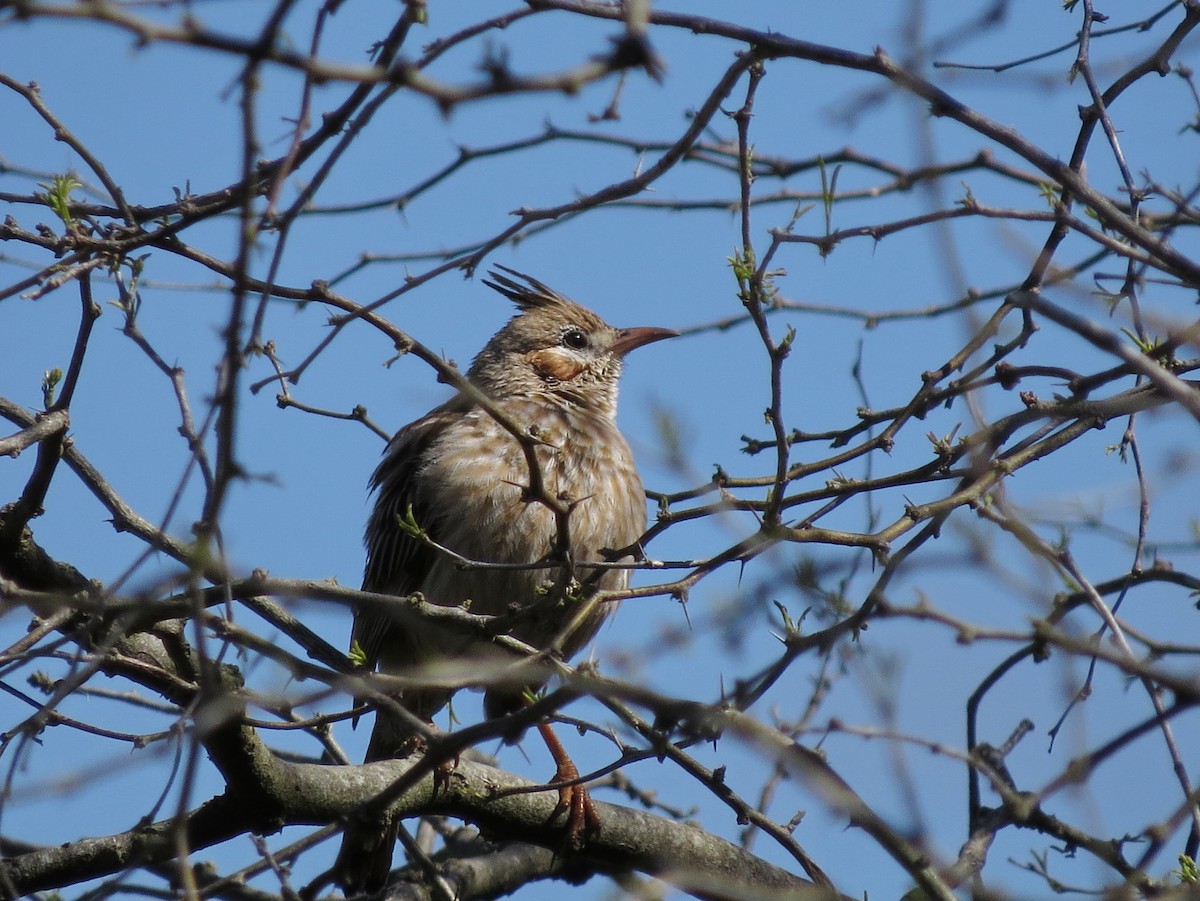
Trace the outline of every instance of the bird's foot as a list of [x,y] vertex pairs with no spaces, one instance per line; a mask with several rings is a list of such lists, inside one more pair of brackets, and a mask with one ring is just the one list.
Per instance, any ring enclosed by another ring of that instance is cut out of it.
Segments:
[[[599,833],[601,826],[599,814],[587,790],[584,785],[576,782],[559,786],[559,801],[555,808],[553,816],[557,817],[561,813],[566,812],[565,841],[568,848],[575,850],[582,848],[588,837]],[[571,783],[579,778],[579,773],[573,762],[568,759],[563,763],[559,763],[553,781],[555,783]]]
[[[418,734],[407,735],[389,756],[408,757],[419,754],[424,756],[431,773],[433,795],[436,796],[447,788],[452,775],[458,767],[459,757],[457,753],[448,756],[439,739],[444,734],[432,721],[427,721],[430,732],[428,737]],[[368,759],[383,759],[369,754]]]
[[432,793],[434,797],[448,788],[451,776],[457,768],[459,763],[459,758],[457,754],[450,758],[442,760],[432,767]]
[[583,846],[588,836],[599,833],[601,826],[599,814],[584,785],[579,782],[580,776],[578,769],[558,740],[549,724],[544,722],[538,725],[538,729],[556,764],[556,772],[551,784],[559,784],[559,801],[552,814],[552,818],[566,812],[565,834],[566,846],[575,851]]

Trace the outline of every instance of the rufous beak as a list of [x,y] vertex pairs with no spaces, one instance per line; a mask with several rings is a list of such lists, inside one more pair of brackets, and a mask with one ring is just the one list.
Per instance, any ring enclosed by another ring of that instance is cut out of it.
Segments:
[[679,332],[669,329],[654,327],[635,327],[619,330],[616,338],[610,346],[610,351],[622,357],[637,348],[656,341],[679,336]]

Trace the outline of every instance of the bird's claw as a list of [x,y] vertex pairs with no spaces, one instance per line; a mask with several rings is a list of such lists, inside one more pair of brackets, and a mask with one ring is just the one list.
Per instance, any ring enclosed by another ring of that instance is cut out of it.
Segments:
[[[584,846],[589,838],[599,833],[601,824],[599,815],[588,791],[581,784],[560,790],[559,810],[565,806],[568,813],[565,829],[565,838],[567,846],[573,850],[578,850]],[[562,797],[565,792],[567,797]]]
[[558,785],[559,800],[551,816],[552,820],[561,813],[566,812],[565,835],[567,847],[576,850],[582,847],[589,835],[597,834],[601,827],[599,814],[586,789],[581,783],[578,769],[565,750],[548,722],[543,721],[536,726],[557,766],[552,784]]
[[569,783],[559,787],[559,800],[553,813],[554,818],[566,812],[565,835],[566,846],[572,850],[577,850],[583,847],[589,837],[599,833],[601,826],[600,817],[587,789],[576,781],[579,777],[578,770],[570,759],[559,763],[553,781],[557,783]]
[[442,760],[432,768],[432,793],[434,797],[448,788],[451,776],[457,768],[460,758],[456,755],[450,758]]

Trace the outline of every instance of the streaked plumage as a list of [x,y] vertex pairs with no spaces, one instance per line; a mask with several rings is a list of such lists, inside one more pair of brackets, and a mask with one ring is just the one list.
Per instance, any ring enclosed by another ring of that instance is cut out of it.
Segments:
[[[572,619],[580,603],[545,590],[561,572],[561,561],[548,561],[558,534],[555,516],[547,506],[524,497],[531,478],[521,445],[485,410],[461,394],[396,433],[370,482],[377,499],[366,530],[365,590],[406,596],[418,591],[435,604],[453,606],[469,601],[472,612],[498,616],[515,609],[532,614],[517,616],[511,634],[534,647],[548,647]],[[640,345],[676,334],[662,329],[614,329],[590,311],[528,277],[507,269],[485,282],[516,303],[520,311],[483,347],[467,376],[511,418],[537,435],[537,461],[546,490],[573,507],[569,516],[571,557],[577,562],[605,560],[604,551],[632,547],[646,528],[645,494],[629,449],[616,424],[617,386],[624,355]],[[353,638],[365,653],[368,665],[389,673],[415,675],[448,665],[470,669],[473,661],[494,660],[500,655],[494,646],[392,621],[383,613],[362,611],[355,616]],[[334,872],[348,892],[381,888],[389,869],[395,831],[349,827]],[[405,533],[396,523],[410,508],[417,524],[437,543],[471,560],[495,563],[548,563],[537,569],[464,569],[454,560]],[[366,760],[383,759],[400,753],[410,736],[396,719],[379,711]],[[433,686],[405,692],[401,700],[410,712],[428,720],[447,703],[450,691]],[[590,640],[612,608],[600,604],[561,644],[568,657]],[[520,687],[491,688],[484,697],[487,715],[497,716],[521,704]],[[596,576],[581,568],[576,575],[601,590],[627,587],[628,570],[608,570]]]

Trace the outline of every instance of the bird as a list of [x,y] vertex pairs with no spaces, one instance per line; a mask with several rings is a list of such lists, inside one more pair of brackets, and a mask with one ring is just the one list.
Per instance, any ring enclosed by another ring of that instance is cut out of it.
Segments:
[[[468,605],[471,613],[495,616],[514,614],[510,635],[539,650],[553,649],[569,659],[592,639],[615,605],[586,603],[585,595],[628,588],[630,569],[580,566],[636,555],[647,522],[645,491],[629,447],[616,422],[619,380],[626,354],[649,343],[677,336],[679,332],[657,327],[614,328],[590,310],[527,275],[498,264],[483,283],[514,303],[518,311],[476,355],[465,377],[472,386],[395,433],[369,483],[375,499],[365,531],[364,591],[403,596],[419,594],[440,606]],[[453,689],[420,683],[420,675],[455,666],[458,672],[480,671],[504,656],[494,644],[395,619],[375,607],[355,611],[351,645],[366,668],[409,677],[420,687],[404,689],[394,700],[426,723],[449,702]],[[349,821],[333,873],[348,895],[379,890],[386,884],[399,823]],[[412,726],[380,704],[366,755],[366,762],[410,754],[415,742]],[[595,809],[582,784],[560,789],[560,808],[567,807],[569,838],[599,826]],[[493,684],[485,690],[484,713],[490,719],[521,709],[538,680],[529,685]],[[536,726],[557,764],[555,783],[578,779],[578,772],[547,723]],[[501,413],[527,437],[520,442],[492,411]]]

